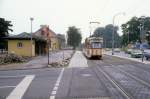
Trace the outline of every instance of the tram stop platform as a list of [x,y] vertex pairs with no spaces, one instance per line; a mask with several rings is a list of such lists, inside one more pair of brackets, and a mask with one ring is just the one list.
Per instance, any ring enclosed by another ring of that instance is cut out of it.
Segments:
[[76,51],[71,60],[69,64],[69,68],[80,67],[84,67],[82,68],[87,67],[88,67],[87,60],[84,55],[83,55],[81,51]]

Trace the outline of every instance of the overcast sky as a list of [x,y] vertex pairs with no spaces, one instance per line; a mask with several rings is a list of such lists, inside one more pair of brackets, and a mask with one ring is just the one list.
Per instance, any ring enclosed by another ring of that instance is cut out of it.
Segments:
[[[0,17],[4,18],[8,20],[12,21],[13,27],[13,34],[17,34],[23,32],[30,32],[30,17],[34,17],[33,26],[33,31],[35,31],[41,27],[39,26],[44,24],[49,25],[52,30],[57,33],[65,34],[69,26],[75,26],[78,28],[80,28],[83,36],[83,38],[89,36],[89,22],[92,21],[98,21],[102,24],[98,25],[92,25],[93,29],[98,26],[104,26],[108,24],[112,24],[112,20],[114,15],[117,13],[121,12],[125,12],[126,14],[125,16],[121,15],[115,18],[115,25],[119,26],[129,20],[131,17],[136,16],[141,16],[145,15],[146,16],[150,16],[150,0],[0,0]],[[119,32],[121,35],[121,30]]]

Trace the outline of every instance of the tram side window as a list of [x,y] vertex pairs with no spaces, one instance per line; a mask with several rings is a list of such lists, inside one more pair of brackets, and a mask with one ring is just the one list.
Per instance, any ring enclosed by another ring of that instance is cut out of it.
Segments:
[[92,43],[92,48],[101,48],[101,46],[102,48],[101,43],[99,43],[95,42],[97,43]]

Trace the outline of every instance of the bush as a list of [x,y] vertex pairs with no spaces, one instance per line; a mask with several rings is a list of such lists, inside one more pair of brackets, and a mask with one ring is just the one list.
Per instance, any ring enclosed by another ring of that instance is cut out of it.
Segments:
[[4,64],[15,63],[21,63],[26,61],[23,57],[13,54],[4,54],[6,55],[1,55],[0,58],[0,64]]

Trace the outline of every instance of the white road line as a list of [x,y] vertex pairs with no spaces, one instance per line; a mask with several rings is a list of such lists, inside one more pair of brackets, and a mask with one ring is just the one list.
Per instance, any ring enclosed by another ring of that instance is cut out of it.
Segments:
[[49,99],[55,99],[56,94],[61,80],[63,75],[64,69],[64,67],[61,71],[61,72],[58,77],[52,92],[51,91],[51,95]]
[[0,88],[10,88],[15,87],[17,86],[0,86]]
[[21,77],[25,77],[27,75],[20,75],[18,76],[0,76],[0,78],[16,78]]
[[53,90],[55,90],[55,91],[59,88],[55,86]]
[[34,79],[35,75],[27,75],[17,86],[10,94],[6,99],[22,99],[23,96],[29,86],[33,79]]

